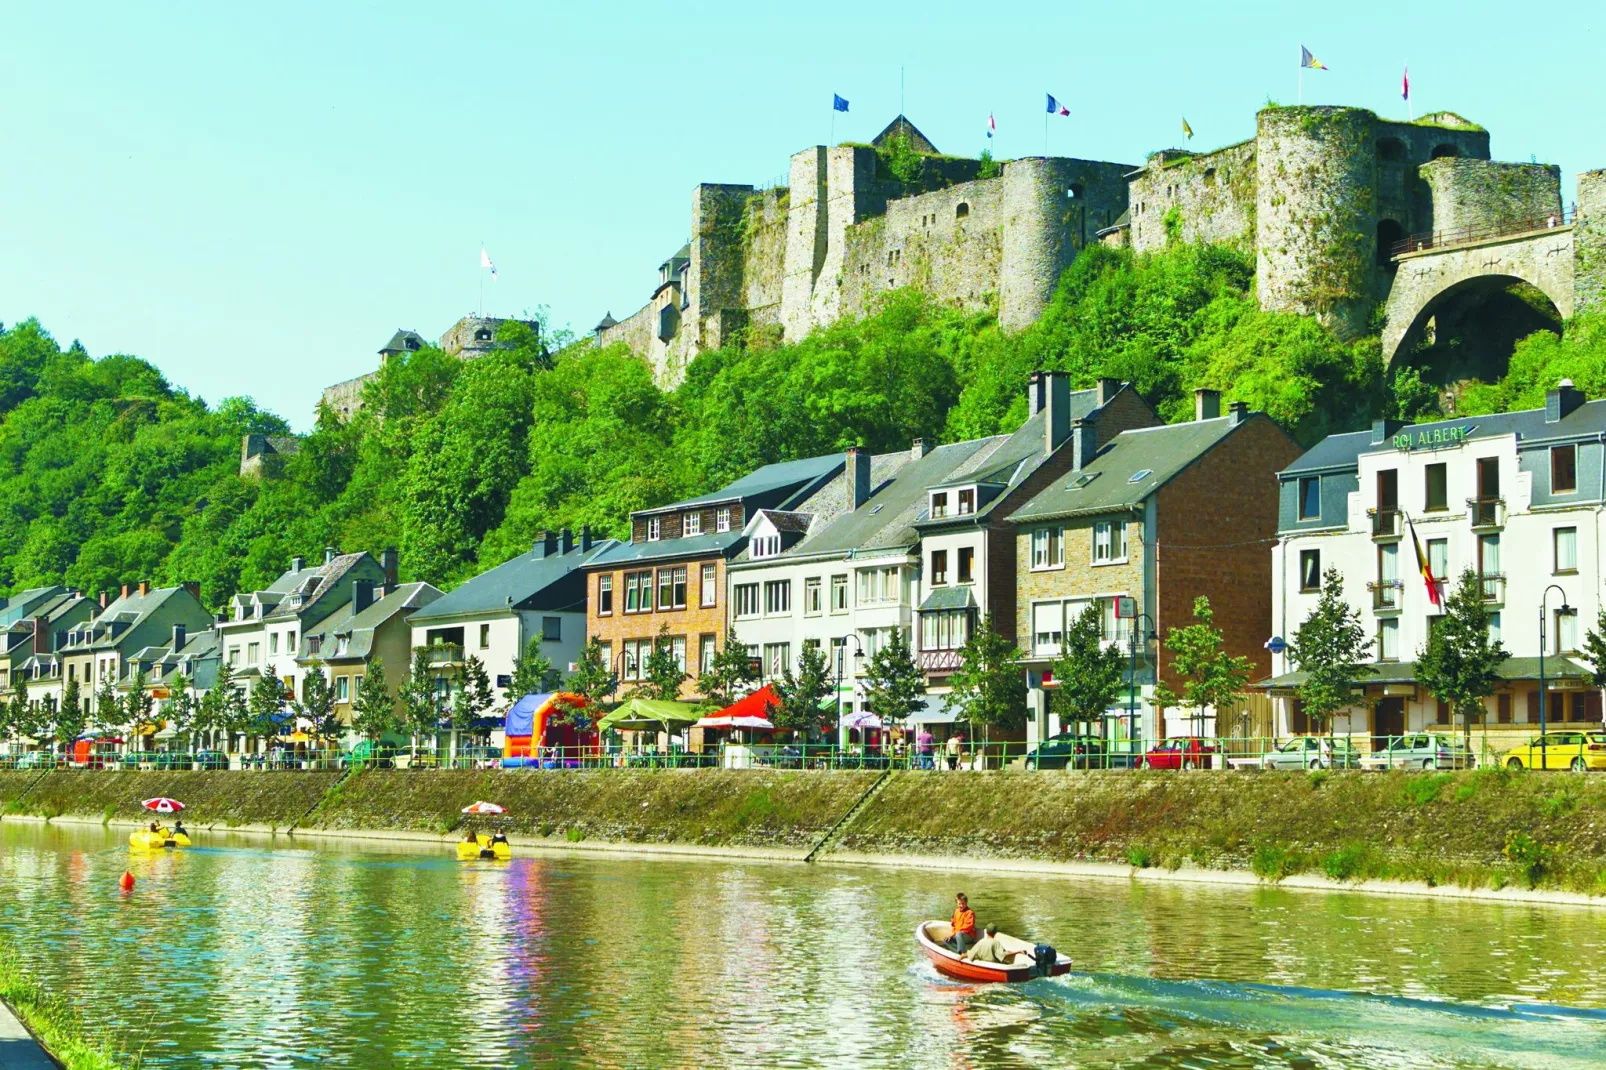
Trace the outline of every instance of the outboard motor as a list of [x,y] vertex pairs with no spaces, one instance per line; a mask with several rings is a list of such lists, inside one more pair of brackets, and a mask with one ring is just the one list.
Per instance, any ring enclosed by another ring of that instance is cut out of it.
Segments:
[[1052,976],[1053,970],[1057,963],[1058,957],[1056,949],[1050,945],[1042,944],[1036,944],[1033,949],[1034,964],[1031,976],[1038,977],[1047,977]]

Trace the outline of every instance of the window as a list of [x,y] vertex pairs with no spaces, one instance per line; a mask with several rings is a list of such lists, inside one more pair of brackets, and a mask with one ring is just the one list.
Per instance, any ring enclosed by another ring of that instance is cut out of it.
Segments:
[[930,504],[930,517],[939,518],[946,516],[948,511],[948,496],[946,492],[936,492],[931,495]]
[[947,583],[947,550],[933,550],[931,556],[932,585],[942,585]]
[[658,541],[661,537],[661,517],[655,516],[647,518],[647,539],[650,541]]
[[1320,480],[1316,477],[1306,477],[1298,479],[1298,519],[1302,521],[1320,519],[1321,513],[1320,490]]
[[1057,657],[1062,651],[1065,611],[1065,605],[1060,602],[1034,604],[1032,613],[1033,625],[1033,655],[1040,657]]
[[685,636],[674,636],[669,641],[669,647],[677,668],[680,672],[685,672],[687,667],[687,644]]
[[1299,560],[1300,564],[1300,590],[1305,592],[1316,591],[1321,587],[1320,550],[1300,550]]
[[1399,631],[1397,618],[1389,618],[1378,621],[1378,636],[1379,658],[1384,661],[1398,661]]
[[652,607],[651,573],[643,571],[625,574],[625,613],[650,612]]
[[1578,647],[1578,633],[1577,628],[1578,616],[1576,610],[1570,608],[1565,612],[1560,609],[1555,610],[1555,645],[1553,653],[1560,654],[1576,651]]
[[228,648],[227,659],[227,663],[231,666],[237,666],[240,662],[240,648],[236,646]]
[[738,584],[735,588],[736,614],[738,618],[758,616],[759,612],[759,585],[755,583],[749,584]]
[[1056,527],[1034,529],[1031,536],[1031,569],[1061,568],[1064,564],[1064,546],[1063,529]]
[[705,634],[700,635],[699,642],[699,675],[703,675],[712,671],[715,657],[717,653],[716,637],[712,634]]
[[790,602],[791,580],[786,580],[767,581],[764,585],[764,602],[766,615],[777,615],[790,613]]
[[657,608],[660,610],[685,608],[687,571],[685,567],[659,569],[657,574],[658,590]]
[[1575,527],[1560,527],[1553,530],[1554,572],[1559,574],[1575,572],[1577,568],[1577,532]]
[[1551,490],[1553,494],[1571,493],[1576,491],[1576,445],[1554,446],[1550,450],[1551,470]]
[[488,624],[481,624],[479,630],[479,648],[483,650],[489,646],[490,632],[490,625]]
[[364,679],[364,676],[360,674],[354,674],[351,678],[351,693],[355,696],[360,693]]
[[1501,641],[1501,613],[1498,611],[1487,613],[1490,641],[1497,642]]
[[1497,723],[1504,724],[1512,723],[1513,696],[1510,692],[1497,694],[1496,699],[1496,717]]
[[1093,541],[1093,563],[1098,564],[1112,563],[1126,560],[1127,552],[1125,522],[1117,520],[1112,521],[1099,521],[1094,524]]
[[292,652],[296,650],[296,632],[291,631],[286,634],[285,646],[286,652]]
[[701,514],[696,512],[684,514],[682,532],[683,536],[692,536],[701,534]]
[[1447,483],[1447,468],[1444,462],[1428,464],[1425,469],[1424,506],[1425,511],[1442,511],[1448,508]]
[[781,549],[781,540],[778,534],[756,536],[753,540],[751,556],[755,558],[765,558],[777,555]]
[[961,202],[956,205],[955,214],[955,218],[963,218],[968,216],[970,209],[968,203]]
[[279,636],[277,632],[270,632],[268,637],[269,639],[269,655],[275,655],[278,653]]
[[779,678],[790,665],[790,643],[771,643],[764,646],[764,670],[766,675],[772,678]]
[[974,583],[974,547],[960,547],[957,552],[957,582],[962,583]]
[[338,702],[345,702],[349,700],[350,694],[350,678],[347,676],[341,676],[336,678],[335,683],[335,700]]
[[895,566],[859,570],[858,576],[858,604],[862,606],[882,604],[896,604],[900,601],[899,578],[899,569]]
[[700,582],[700,604],[704,607],[711,607],[716,605],[718,588],[717,573],[717,566],[713,564],[705,564],[701,567]]
[[258,665],[260,658],[260,644],[255,642],[247,644],[247,665],[251,666]]
[[729,531],[731,526],[731,511],[730,507],[720,507],[716,512],[716,532],[723,533]]
[[1108,642],[1112,642],[1118,645],[1127,645],[1129,638],[1131,621],[1117,616],[1117,599],[1112,597],[1099,600],[1101,623],[1101,636]]
[[927,650],[951,650],[961,648],[968,639],[970,610],[956,609],[924,614],[922,618],[922,649]]
[[810,616],[817,616],[823,612],[822,580],[818,577],[805,578],[804,614]]
[[1448,559],[1448,545],[1446,539],[1430,539],[1427,543],[1427,560],[1430,572],[1438,586],[1442,598],[1445,582],[1449,574]]
[[613,611],[613,576],[611,573],[598,576],[598,615],[611,615]]
[[621,674],[624,680],[631,681],[639,679],[639,673],[641,666],[641,661],[650,654],[650,642],[646,640],[627,640],[622,643],[621,666]]
[[560,642],[562,638],[562,618],[555,616],[542,616],[542,637],[545,642]]
[[957,515],[967,515],[975,512],[976,491],[971,487],[957,492]]
[[848,609],[848,578],[846,574],[839,574],[831,576],[831,613],[845,613]]

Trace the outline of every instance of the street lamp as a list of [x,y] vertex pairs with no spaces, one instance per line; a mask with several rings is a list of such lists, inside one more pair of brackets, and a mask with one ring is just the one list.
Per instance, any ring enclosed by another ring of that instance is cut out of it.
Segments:
[[840,644],[836,645],[836,703],[838,718],[839,746],[844,744],[842,721],[842,678],[847,649],[847,643],[850,638],[854,644],[856,658],[862,660],[864,655],[862,642],[855,631],[851,631],[840,638]]
[[1556,584],[1550,584],[1542,594],[1539,627],[1539,701],[1541,736],[1541,769],[1548,768],[1546,737],[1547,713],[1547,694],[1545,666],[1547,602],[1549,591],[1556,590],[1562,597],[1561,614],[1566,615],[1572,612],[1566,600],[1566,592]]
[[[1136,679],[1138,647],[1143,621],[1149,621],[1149,632],[1142,636],[1145,648],[1157,638],[1155,620],[1146,613],[1139,612],[1129,618],[1132,622],[1129,637],[1130,659],[1129,683],[1128,724],[1129,746],[1136,737],[1137,697],[1137,683]],[[1135,767],[1136,759],[1132,761]]]

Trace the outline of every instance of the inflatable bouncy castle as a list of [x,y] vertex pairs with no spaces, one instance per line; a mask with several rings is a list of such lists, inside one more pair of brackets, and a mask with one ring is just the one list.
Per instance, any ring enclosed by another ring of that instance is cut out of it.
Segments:
[[595,731],[580,731],[564,719],[568,710],[587,707],[586,699],[576,693],[556,692],[524,695],[509,708],[505,721],[502,766],[506,768],[533,767],[555,768],[579,764],[580,755],[585,749],[596,747]]

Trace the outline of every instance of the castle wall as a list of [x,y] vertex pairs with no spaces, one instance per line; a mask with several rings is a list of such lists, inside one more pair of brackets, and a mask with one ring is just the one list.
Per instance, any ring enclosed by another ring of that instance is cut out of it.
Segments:
[[803,337],[811,327],[810,304],[826,253],[828,228],[826,204],[829,178],[826,146],[816,146],[792,155],[790,171],[790,197],[784,258],[780,322],[787,338]]
[[1114,222],[1127,207],[1129,165],[1055,157],[1010,160],[1003,169],[1003,228],[999,278],[999,323],[1007,329],[1021,329],[1035,321],[1051,297],[1059,277],[1081,248],[1096,241],[1096,231]]
[[1574,230],[1575,311],[1606,311],[1606,168],[1577,175],[1577,223]]
[[871,309],[879,295],[901,287],[915,287],[938,300],[974,310],[988,307],[996,297],[1002,253],[1003,191],[1000,180],[987,178],[889,202],[884,215],[872,217],[847,229],[840,289],[842,306],[859,315]]
[[349,419],[362,405],[363,391],[366,384],[377,376],[377,372],[370,372],[352,379],[326,387],[321,394],[321,402],[344,419]]
[[782,290],[784,281],[790,190],[784,187],[765,191],[761,197],[748,199],[744,231],[743,266],[743,290],[739,306],[747,311],[749,326],[778,326],[781,321]]
[[1496,162],[1459,158],[1440,158],[1421,165],[1417,170],[1431,193],[1433,231],[1440,233],[1484,229],[1520,223],[1545,221],[1553,217],[1561,221],[1560,169],[1553,165]]
[[1173,156],[1165,153],[1156,154],[1141,173],[1131,177],[1129,198],[1131,215],[1130,244],[1141,253],[1163,248],[1168,240],[1166,217],[1175,208],[1179,240],[1190,243],[1217,243],[1252,249],[1255,238],[1256,202],[1256,143],[1250,140],[1206,154]]
[[743,307],[744,225],[748,200],[755,194],[752,185],[702,184],[694,191],[690,248],[691,261],[688,276],[688,314],[681,327],[683,354],[694,354],[699,348],[717,348],[722,344],[726,321],[723,310]]

